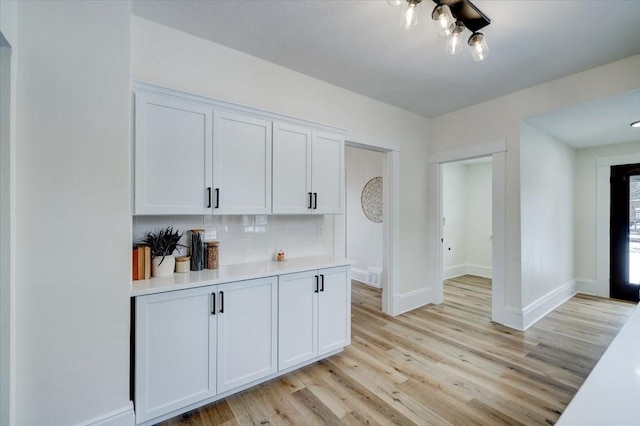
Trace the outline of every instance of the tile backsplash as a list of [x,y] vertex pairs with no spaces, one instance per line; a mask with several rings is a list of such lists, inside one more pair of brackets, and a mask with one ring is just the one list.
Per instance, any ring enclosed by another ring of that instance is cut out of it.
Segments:
[[[133,216],[133,244],[139,243],[147,231],[156,231],[169,225],[184,233],[181,242],[189,247],[190,229],[205,229],[205,239],[215,239],[219,241],[220,265],[226,265],[269,260],[273,260],[276,252],[280,249],[285,251],[287,258],[300,257],[325,254],[324,217],[320,215],[246,215],[242,216]],[[188,249],[182,249],[180,254],[188,254]]]

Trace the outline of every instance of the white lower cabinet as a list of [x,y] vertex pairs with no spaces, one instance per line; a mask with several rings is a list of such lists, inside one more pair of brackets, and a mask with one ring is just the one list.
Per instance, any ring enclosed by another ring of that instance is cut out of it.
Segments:
[[216,394],[216,359],[217,337],[216,316],[212,316],[213,300],[212,293],[215,287],[199,288],[155,294],[135,298],[135,398],[136,422],[140,423],[157,417],[193,403],[203,400]]
[[218,372],[217,389],[219,394],[277,372],[277,289],[278,277],[271,277],[262,279],[218,285],[219,298],[218,327]]
[[318,300],[318,356],[339,349],[350,344],[351,338],[351,295],[350,266],[318,270],[320,277],[320,288]]
[[279,276],[279,315],[278,319],[279,339],[278,343],[279,357],[279,369],[283,370],[343,347],[350,343],[350,267],[331,268],[284,275]]
[[277,372],[277,277],[265,278],[136,297],[135,350],[135,395],[136,423],[142,423],[270,375]]
[[330,268],[138,296],[135,298],[134,399],[137,424],[149,425],[226,396],[259,382],[275,377],[283,371],[319,359],[326,354],[334,353],[350,343],[350,265]]

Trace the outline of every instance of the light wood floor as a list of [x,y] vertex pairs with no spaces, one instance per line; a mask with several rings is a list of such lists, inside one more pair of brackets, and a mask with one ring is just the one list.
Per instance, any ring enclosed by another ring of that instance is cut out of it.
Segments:
[[634,304],[578,295],[523,333],[490,322],[491,289],[489,280],[470,276],[465,276],[445,282],[445,303],[440,306],[427,306],[397,317],[380,314],[380,291],[353,282],[352,343],[343,353],[218,402],[165,422],[164,426],[187,425],[249,425],[254,424],[299,425],[345,424],[458,425],[535,425],[554,424],[562,412],[632,311]]

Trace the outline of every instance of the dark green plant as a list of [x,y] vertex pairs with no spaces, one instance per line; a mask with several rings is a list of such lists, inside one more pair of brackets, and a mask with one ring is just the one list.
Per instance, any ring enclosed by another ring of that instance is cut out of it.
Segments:
[[142,244],[150,246],[152,257],[162,257],[160,264],[164,261],[165,256],[170,255],[176,250],[179,252],[181,247],[187,247],[179,242],[183,234],[177,230],[174,231],[173,227],[169,226],[156,232],[148,232],[142,240]]

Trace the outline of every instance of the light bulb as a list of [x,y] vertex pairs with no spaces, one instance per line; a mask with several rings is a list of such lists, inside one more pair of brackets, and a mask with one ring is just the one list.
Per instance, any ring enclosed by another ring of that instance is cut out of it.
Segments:
[[409,0],[407,8],[402,15],[401,20],[401,24],[404,29],[410,29],[416,26],[418,18],[418,12],[420,4],[420,1],[413,0]]
[[402,3],[403,0],[388,0],[388,4],[393,7],[398,6]]
[[457,22],[453,31],[448,37],[445,50],[447,54],[453,55],[460,51],[460,47],[462,44],[462,34],[465,28],[463,22]]
[[443,37],[448,36],[453,32],[456,23],[456,19],[454,18],[448,5],[443,5],[443,4],[435,7],[432,13],[432,17],[436,24],[438,28],[438,34]]
[[471,51],[474,61],[481,61],[485,59],[488,54],[488,47],[486,39],[482,33],[477,32],[472,34],[468,41],[468,45],[471,46]]

